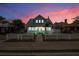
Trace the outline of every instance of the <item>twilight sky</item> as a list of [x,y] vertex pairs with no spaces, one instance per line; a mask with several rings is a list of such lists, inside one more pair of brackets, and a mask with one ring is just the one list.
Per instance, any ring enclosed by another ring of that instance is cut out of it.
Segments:
[[31,18],[33,18],[40,14],[46,18],[49,16],[52,22],[55,23],[53,22],[58,22],[65,21],[63,20],[67,18],[68,19],[68,23],[70,23],[75,20],[71,19],[77,16],[79,16],[79,4],[77,3],[69,3],[71,4],[67,3],[15,3],[17,4],[13,3],[7,3],[5,4],[0,4],[0,16],[3,16],[10,20],[18,18],[23,19],[21,20],[25,23],[27,23],[27,21]]

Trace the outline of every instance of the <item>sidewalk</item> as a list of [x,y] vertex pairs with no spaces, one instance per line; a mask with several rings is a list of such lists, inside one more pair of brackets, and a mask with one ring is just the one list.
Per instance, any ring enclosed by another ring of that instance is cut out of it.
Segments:
[[4,42],[0,44],[0,50],[65,50],[68,49],[66,50],[70,49],[68,50],[73,49],[71,50],[76,49],[78,50],[79,48],[79,41],[54,41],[50,42]]
[[79,41],[54,41],[50,42],[4,42],[0,43],[0,55],[79,55]]

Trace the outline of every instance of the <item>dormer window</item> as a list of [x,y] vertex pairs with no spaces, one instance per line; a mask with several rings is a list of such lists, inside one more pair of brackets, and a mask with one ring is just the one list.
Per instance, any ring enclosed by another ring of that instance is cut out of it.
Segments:
[[38,20],[36,20],[36,23],[38,23]]
[[36,23],[44,23],[44,20],[36,20]]
[[39,23],[41,23],[41,20],[39,20]]
[[42,20],[42,23],[44,23],[44,20]]

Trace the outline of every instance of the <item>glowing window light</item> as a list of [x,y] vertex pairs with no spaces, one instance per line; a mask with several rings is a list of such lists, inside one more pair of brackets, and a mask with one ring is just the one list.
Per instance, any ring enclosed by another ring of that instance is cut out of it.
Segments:
[[38,27],[35,27],[35,31],[39,30],[38,29]]
[[29,26],[28,31],[35,31],[35,27],[30,27]]
[[33,28],[30,30],[34,31],[35,29],[35,27],[31,27]]
[[45,27],[35,27],[35,31],[45,31]]
[[38,23],[38,20],[36,20],[36,23]]
[[39,28],[43,31],[45,31],[45,27],[41,27]]
[[39,23],[41,23],[41,20],[39,20]]
[[42,23],[44,23],[44,20],[42,20]]
[[28,30],[31,31],[31,27],[29,27]]
[[51,27],[46,27],[47,32],[48,31],[51,31]]

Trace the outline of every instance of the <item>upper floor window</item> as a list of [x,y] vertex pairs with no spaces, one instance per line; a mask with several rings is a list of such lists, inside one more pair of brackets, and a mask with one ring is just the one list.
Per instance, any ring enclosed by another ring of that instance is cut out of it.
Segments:
[[44,20],[36,20],[36,23],[44,23]]
[[36,20],[36,23],[38,23],[38,20]]
[[44,23],[44,20],[42,20],[42,23]]
[[39,20],[39,23],[41,23],[41,20]]

